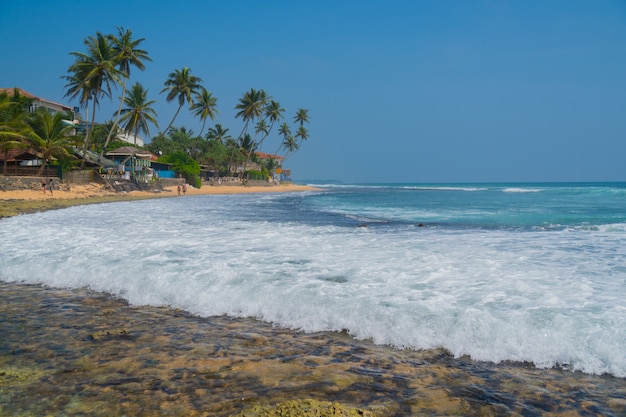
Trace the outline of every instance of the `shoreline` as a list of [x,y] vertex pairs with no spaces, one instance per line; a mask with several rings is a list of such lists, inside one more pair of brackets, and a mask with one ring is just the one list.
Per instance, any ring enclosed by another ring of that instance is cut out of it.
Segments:
[[190,196],[201,195],[243,194],[252,193],[276,193],[314,191],[319,189],[310,186],[290,184],[259,186],[224,185],[214,186],[206,185],[199,189],[189,186],[185,195],[178,196],[177,186],[164,187],[163,191],[156,192],[148,191],[115,192],[107,189],[102,185],[93,183],[86,185],[78,185],[66,186],[53,190],[52,196],[47,190],[45,194],[40,190],[20,189],[0,191],[0,218],[69,207],[79,205],[161,198],[171,198],[175,197],[182,198]]
[[125,415],[131,417],[162,415],[234,417],[343,416],[376,416],[380,417],[424,415],[456,416],[501,415],[573,416],[588,415],[622,415],[626,410],[626,380],[606,375],[592,375],[555,368],[540,369],[523,362],[482,363],[464,356],[457,359],[443,349],[402,350],[354,338],[347,333],[330,331],[310,333],[278,327],[251,317],[199,316],[168,307],[134,306],[119,298],[82,288],[60,289],[34,284],[0,282],[0,315],[6,319],[0,325],[4,337],[0,341],[0,415]]

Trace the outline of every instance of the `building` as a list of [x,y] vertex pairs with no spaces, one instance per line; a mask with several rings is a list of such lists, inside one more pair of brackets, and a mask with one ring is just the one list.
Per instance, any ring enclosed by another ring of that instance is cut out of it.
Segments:
[[0,88],[0,93],[7,93],[11,97],[14,95],[14,91],[17,90],[21,96],[32,100],[28,109],[29,113],[35,112],[37,109],[43,108],[53,114],[60,112],[69,112],[73,115],[74,123],[77,124],[80,117],[79,107],[74,107],[54,102],[50,100],[36,96],[20,88]]

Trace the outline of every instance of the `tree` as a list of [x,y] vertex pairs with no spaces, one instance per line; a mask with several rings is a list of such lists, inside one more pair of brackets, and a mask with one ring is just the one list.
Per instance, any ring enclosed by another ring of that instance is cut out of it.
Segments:
[[191,183],[199,189],[201,185],[201,181],[199,176],[200,172],[200,167],[198,163],[186,153],[181,151],[179,151],[163,156],[157,161],[171,164],[175,172],[182,175]]
[[200,90],[202,79],[191,74],[191,70],[187,67],[183,67],[182,70],[176,70],[170,74],[164,84],[165,86],[161,92],[167,92],[166,100],[168,103],[175,99],[177,99],[179,106],[173,118],[165,130],[166,133],[170,129],[184,104],[187,102],[193,105],[193,96]]
[[193,112],[194,110],[194,116],[198,117],[203,121],[201,132],[200,130],[199,136],[201,136],[204,130],[207,117],[208,117],[212,120],[214,120],[217,113],[220,113],[217,109],[217,98],[212,95],[213,94],[206,89],[207,88],[201,87],[199,92],[196,92],[195,97],[195,101],[190,107]]
[[145,40],[144,38],[132,40],[132,30],[118,27],[118,36],[108,35],[113,47],[115,54],[115,59],[117,63],[117,67],[122,77],[123,83],[120,103],[112,129],[109,132],[100,155],[101,157],[108,145],[112,135],[117,129],[123,106],[125,102],[126,82],[130,78],[131,66],[134,66],[142,71],[146,68],[143,61],[152,61],[146,50],[138,49],[139,44]]
[[65,78],[70,82],[65,87],[69,87],[66,95],[73,97],[80,95],[81,104],[92,100],[92,116],[91,124],[87,126],[87,130],[83,146],[84,159],[81,165],[83,169],[87,155],[87,150],[89,146],[90,134],[95,122],[96,109],[102,96],[111,96],[111,86],[120,82],[120,72],[116,67],[117,63],[116,54],[109,37],[97,32],[95,36],[90,36],[84,40],[84,44],[87,48],[87,52],[70,52],[77,60],[68,68],[70,75]]
[[296,132],[295,137],[300,139],[300,144],[309,137],[308,135],[308,131],[304,126],[300,126]]
[[308,110],[306,109],[302,108],[298,109],[295,116],[294,117],[294,122],[300,125],[301,127],[305,123],[309,123],[309,119]]
[[239,99],[239,103],[235,106],[235,110],[239,110],[235,117],[243,119],[244,126],[240,135],[240,139],[247,132],[248,124],[256,119],[260,119],[264,113],[264,109],[268,99],[268,97],[264,90],[258,90],[252,89],[246,93]]
[[0,150],[4,153],[5,157],[2,173],[6,175],[7,167],[7,155],[9,150],[22,146],[30,127],[25,123],[26,109],[32,100],[22,96],[17,88],[14,88],[12,96],[5,92],[0,93]]
[[229,139],[233,138],[227,133],[229,129],[228,128],[224,129],[221,124],[216,124],[214,128],[209,128],[207,135],[207,139],[212,140],[219,141],[217,142],[224,143]]
[[156,119],[157,114],[151,106],[157,101],[152,100],[148,101],[147,96],[148,91],[144,89],[140,83],[134,83],[131,88],[128,97],[125,98],[125,103],[127,107],[121,110],[122,117],[119,122],[124,123],[124,128],[125,132],[134,134],[134,145],[137,146],[136,139],[140,132],[149,135],[149,128],[148,123],[151,123],[158,127],[158,123]]
[[28,134],[27,139],[30,144],[41,154],[42,163],[38,175],[42,174],[46,164],[54,157],[58,157],[69,156],[68,148],[76,145],[76,137],[68,134],[76,127],[71,123],[67,123],[67,119],[72,119],[70,114],[58,112],[53,115],[45,109],[41,109],[31,114],[29,118],[30,125],[32,129]]

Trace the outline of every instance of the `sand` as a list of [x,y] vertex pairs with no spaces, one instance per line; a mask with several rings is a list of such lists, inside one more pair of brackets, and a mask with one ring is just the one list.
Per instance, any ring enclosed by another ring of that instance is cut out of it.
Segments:
[[[36,191],[32,190],[18,190],[0,191],[0,200],[38,200],[61,199],[90,198],[116,195],[143,196],[147,198],[154,197],[173,197],[178,195],[176,186],[166,187],[163,192],[159,193],[140,191],[134,191],[126,193],[118,193],[108,190],[104,186],[94,183],[86,185],[71,185],[68,190],[61,189],[53,191],[52,196],[48,190],[45,194],[40,190]],[[278,186],[252,186],[246,187],[239,185],[235,185],[205,186],[200,189],[188,186],[186,195],[221,194],[250,193],[302,191],[314,190],[314,188],[308,186],[289,184],[285,184]]]
[[58,209],[78,205],[133,200],[169,197],[183,198],[196,195],[221,194],[294,192],[315,190],[315,188],[303,185],[287,184],[264,186],[251,186],[231,185],[205,186],[201,188],[187,187],[187,192],[179,197],[176,186],[166,187],[163,191],[157,192],[140,191],[124,192],[114,192],[100,184],[93,183],[86,185],[61,185],[60,189],[54,189],[52,195],[47,190],[45,194],[40,190],[14,190],[0,191],[0,218],[54,209]]

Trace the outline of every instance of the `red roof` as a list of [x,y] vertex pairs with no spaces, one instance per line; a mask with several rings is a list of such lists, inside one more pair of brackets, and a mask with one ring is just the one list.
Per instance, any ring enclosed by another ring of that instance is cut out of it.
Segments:
[[255,152],[256,155],[261,159],[269,159],[271,158],[275,160],[281,160],[281,161],[285,158],[283,157],[278,155],[265,153],[263,152]]

